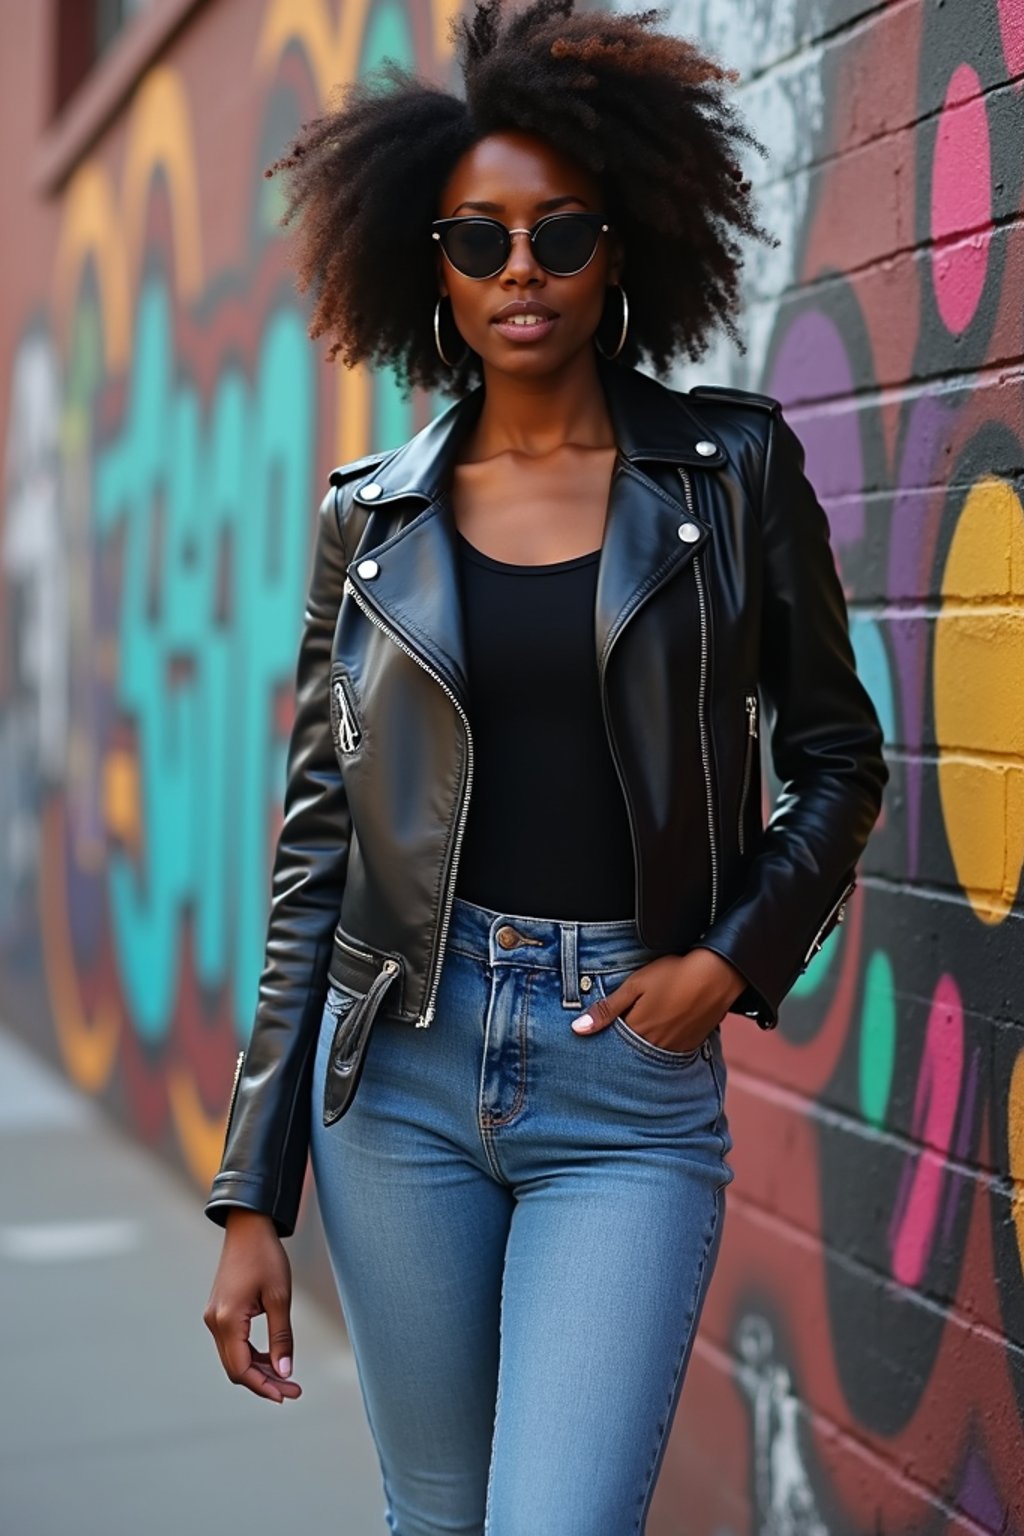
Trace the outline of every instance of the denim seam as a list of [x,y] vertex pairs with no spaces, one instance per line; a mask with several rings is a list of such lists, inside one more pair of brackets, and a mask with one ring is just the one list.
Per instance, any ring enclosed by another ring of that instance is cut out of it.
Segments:
[[520,1045],[520,1067],[513,1105],[505,1115],[496,1117],[484,1114],[487,1129],[499,1128],[510,1122],[520,1112],[525,1098],[528,1061],[527,1056],[528,1021],[530,999],[533,977],[532,972],[527,978],[525,991],[518,1016],[517,1029]]
[[482,1536],[489,1536],[491,1525],[492,1497],[496,1459],[494,1451],[497,1438],[497,1427],[502,1397],[503,1380],[507,1366],[504,1356],[503,1324],[504,1320],[507,1264],[503,1264],[499,1303],[499,1365],[495,1396],[495,1404],[492,1427],[491,1448],[485,1497],[484,1523]]
[[718,1114],[716,1118],[716,1129],[721,1145],[721,1155],[723,1163],[728,1171],[728,1175],[718,1187],[723,1190],[732,1180],[734,1172],[727,1162],[727,1153],[729,1149],[727,1145],[726,1138],[721,1129],[721,1124],[724,1111],[724,1093],[712,1051],[707,1058],[717,1092],[718,1104]]
[[488,994],[484,1023],[483,1044],[477,1091],[476,1116],[478,1131],[487,1164],[496,1181],[507,1183],[498,1162],[489,1121],[484,1108],[484,1089],[486,1080],[488,1057],[491,1041],[491,1025],[494,1013],[495,991],[495,978],[492,973]]
[[690,1302],[688,1322],[678,1353],[672,1382],[647,1478],[647,1487],[643,1496],[634,1531],[639,1534],[643,1529],[650,1506],[674,1414],[673,1410],[682,1389],[684,1372],[689,1356],[694,1332],[697,1299],[700,1294],[709,1255],[720,1220],[723,1197],[721,1185],[714,1190],[714,1208],[709,1230],[705,1238],[695,1290]]

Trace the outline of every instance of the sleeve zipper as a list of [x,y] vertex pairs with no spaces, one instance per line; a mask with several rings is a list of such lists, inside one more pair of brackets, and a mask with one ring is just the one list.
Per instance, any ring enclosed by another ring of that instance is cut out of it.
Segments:
[[747,729],[745,746],[744,769],[738,816],[738,845],[741,856],[745,850],[745,814],[755,747],[758,736],[758,696],[756,692],[750,691],[745,694],[745,704],[747,716]]

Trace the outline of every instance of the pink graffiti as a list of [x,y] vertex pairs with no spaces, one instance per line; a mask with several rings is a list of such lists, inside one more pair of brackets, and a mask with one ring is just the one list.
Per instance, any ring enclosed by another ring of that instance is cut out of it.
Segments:
[[1004,51],[1008,72],[1012,76],[1024,75],[1024,9],[1019,0],[999,0],[999,18]]
[[911,1135],[924,1149],[911,1155],[905,1167],[889,1232],[893,1278],[910,1288],[921,1285],[935,1237],[960,1098],[964,1061],[963,1011],[959,991],[953,978],[944,974],[934,990],[912,1115]]
[[968,64],[960,64],[950,80],[939,122],[933,164],[931,216],[933,282],[939,313],[950,332],[957,335],[964,331],[974,316],[985,285],[991,226],[991,161],[988,123],[978,75]]

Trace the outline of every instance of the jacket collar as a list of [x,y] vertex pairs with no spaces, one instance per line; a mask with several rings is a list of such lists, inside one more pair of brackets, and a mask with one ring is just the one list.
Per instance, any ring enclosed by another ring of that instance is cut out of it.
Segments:
[[[711,535],[711,522],[700,514],[703,476],[694,476],[692,498],[686,498],[681,479],[646,473],[644,463],[715,470],[726,462],[720,441],[679,394],[640,372],[599,359],[599,370],[619,451],[611,484],[596,588],[594,634],[597,663],[601,676],[615,638],[653,591],[701,551]],[[347,574],[357,591],[465,703],[468,691],[454,517],[449,492],[450,476],[459,445],[476,420],[484,399],[481,385],[455,403],[369,471],[353,492],[358,502],[370,509],[408,498],[425,502],[383,542],[363,549]]]
[[[620,456],[633,463],[654,462],[705,468],[718,468],[726,461],[721,442],[682,395],[634,368],[621,366],[597,354],[598,367]],[[361,504],[378,506],[399,498],[418,497],[432,503],[448,485],[458,447],[471,431],[483,405],[484,387],[482,383],[455,402],[388,456],[356,487],[355,496]],[[366,486],[379,487],[366,496]]]

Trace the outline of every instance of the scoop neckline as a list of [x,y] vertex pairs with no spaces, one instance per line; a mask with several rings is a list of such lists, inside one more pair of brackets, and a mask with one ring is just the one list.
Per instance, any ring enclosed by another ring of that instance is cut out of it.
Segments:
[[566,571],[599,561],[601,553],[601,547],[578,556],[559,561],[528,564],[501,561],[479,549],[469,541],[461,531],[455,530],[463,554],[470,560],[487,568],[508,574],[521,574],[536,575]]

